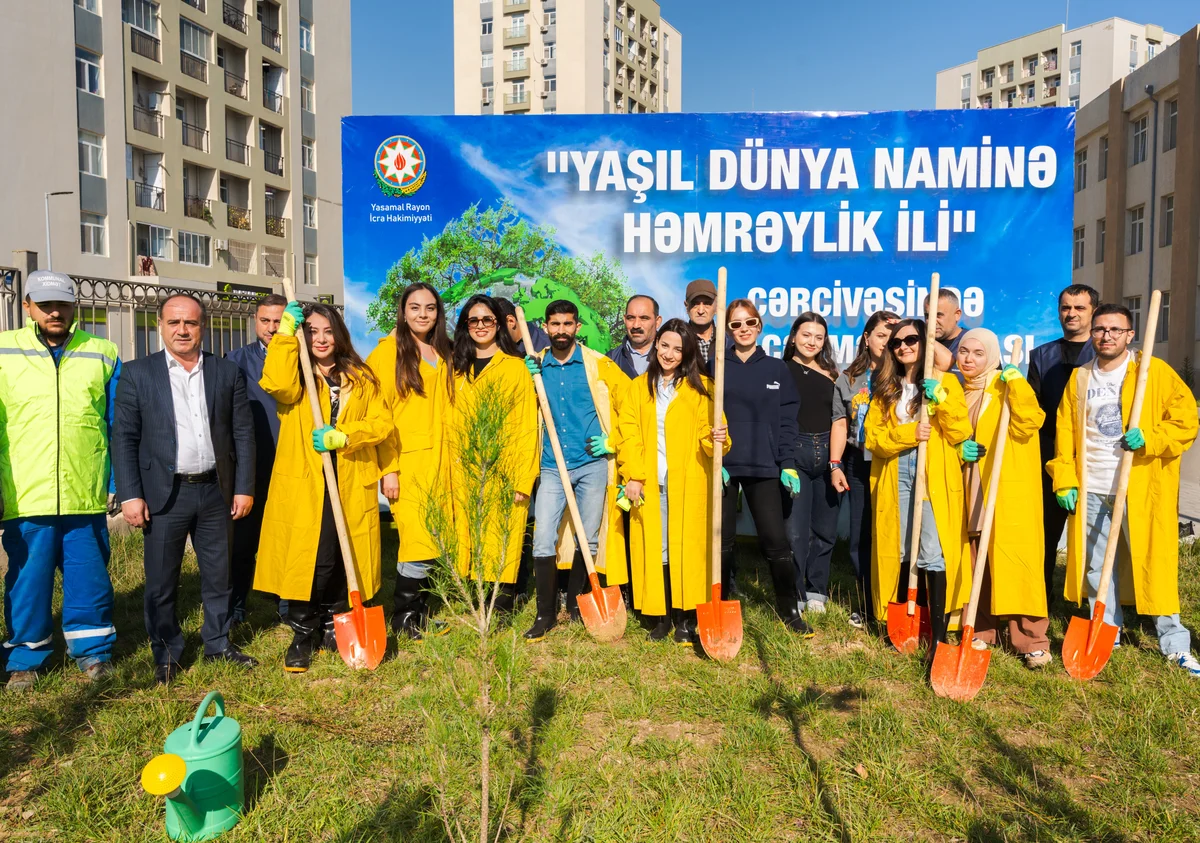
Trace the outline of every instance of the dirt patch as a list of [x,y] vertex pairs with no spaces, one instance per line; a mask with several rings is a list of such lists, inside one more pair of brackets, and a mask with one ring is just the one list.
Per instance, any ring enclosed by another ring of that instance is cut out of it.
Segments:
[[653,738],[669,741],[679,741],[684,740],[698,747],[705,748],[713,746],[720,741],[724,733],[724,728],[721,724],[705,723],[687,723],[680,721],[672,723],[659,723],[646,719],[630,723],[636,733],[629,743],[634,746],[638,746]]

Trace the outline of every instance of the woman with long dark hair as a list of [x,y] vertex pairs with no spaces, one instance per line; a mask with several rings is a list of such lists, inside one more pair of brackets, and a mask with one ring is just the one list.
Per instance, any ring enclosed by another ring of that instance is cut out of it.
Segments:
[[729,441],[723,419],[714,426],[711,381],[701,373],[701,359],[697,340],[684,321],[672,318],[660,328],[646,372],[630,383],[619,413],[617,461],[626,497],[634,504],[630,520],[631,579],[634,607],[646,616],[659,618],[650,633],[651,640],[664,640],[674,623],[676,643],[689,646],[696,640],[695,606],[710,599],[711,520],[713,516],[711,489],[713,448],[718,446],[729,452]]
[[388,499],[399,539],[392,625],[393,631],[419,641],[426,629],[429,615],[427,592],[429,569],[440,554],[427,526],[427,503],[432,496],[449,492],[449,464],[444,452],[454,380],[451,362],[453,350],[447,331],[444,304],[434,287],[419,281],[406,287],[398,301],[395,329],[380,341],[366,360],[378,379],[392,418],[392,434],[380,447],[383,495]]
[[[973,434],[962,389],[955,375],[936,371],[933,378],[922,380],[925,356],[925,321],[906,318],[894,324],[866,420],[865,447],[871,451],[871,494],[874,505],[874,534],[872,544],[872,588],[876,617],[883,617],[888,602],[896,601],[907,581],[907,565],[916,564],[925,574],[925,587],[934,642],[945,641],[949,613],[961,609],[969,597],[971,581],[964,516],[962,460],[974,458],[957,447]],[[926,441],[926,493],[924,501],[913,501],[918,444]],[[911,526],[916,505],[923,507],[919,554],[911,560]],[[918,421],[922,394],[928,402],[929,422]]]
[[795,461],[799,400],[784,362],[766,354],[758,344],[763,324],[760,314],[750,299],[735,299],[726,309],[726,329],[733,342],[732,354],[727,355],[725,373],[725,408],[733,444],[723,467],[725,485],[722,509],[722,548],[723,592],[736,593],[734,557],[738,497],[740,492],[753,519],[762,552],[772,576],[777,612],[787,628],[809,638],[812,634],[798,608],[797,580],[785,525],[784,496],[804,494]]
[[[338,311],[324,303],[301,306],[294,300],[287,305],[277,334],[269,344],[260,385],[276,402],[280,423],[279,437],[265,513],[253,588],[288,600],[288,622],[295,634],[284,659],[287,672],[306,672],[316,648],[337,649],[332,616],[345,608],[347,596],[343,562],[320,454],[331,453],[361,596],[368,601],[380,587],[380,529],[376,490],[380,477],[378,447],[391,433],[390,416],[375,375],[353,348],[348,330]],[[324,424],[316,428],[300,367],[297,332],[303,322]]]
[[877,311],[868,318],[860,337],[855,358],[838,377],[834,385],[833,420],[830,436],[830,479],[837,493],[849,492],[849,554],[858,585],[858,608],[850,614],[850,625],[860,629],[871,614],[870,580],[871,516],[870,483],[871,453],[864,447],[865,423],[872,392],[872,381],[886,353],[892,324],[901,318],[892,311]]
[[[539,472],[539,441],[537,401],[531,376],[506,329],[502,310],[490,296],[474,295],[461,307],[453,342],[454,400],[448,452],[451,460],[453,511],[458,537],[458,563],[460,576],[472,577],[480,573],[485,581],[500,584],[494,608],[504,616],[513,611],[530,496]],[[476,458],[466,449],[499,445],[499,454],[491,475],[481,489],[479,476],[467,476],[465,464]],[[479,500],[492,500],[492,506],[509,506],[494,502],[496,492],[512,490],[511,510],[508,514],[479,512]],[[501,441],[478,442],[482,417],[493,413],[501,408],[504,420],[491,419],[493,430],[488,436],[501,436]],[[482,525],[482,533],[475,531],[484,545],[479,556],[483,571],[472,571],[472,524]]]

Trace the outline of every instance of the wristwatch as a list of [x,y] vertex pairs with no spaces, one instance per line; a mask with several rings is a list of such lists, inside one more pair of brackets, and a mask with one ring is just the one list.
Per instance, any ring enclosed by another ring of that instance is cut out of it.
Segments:
[[841,461],[830,461],[829,466],[830,471],[843,469],[843,465]]

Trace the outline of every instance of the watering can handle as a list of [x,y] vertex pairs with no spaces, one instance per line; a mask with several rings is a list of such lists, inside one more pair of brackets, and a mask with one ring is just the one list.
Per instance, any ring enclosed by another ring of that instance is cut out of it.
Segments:
[[218,716],[225,717],[225,706],[222,694],[216,690],[208,692],[197,710],[192,723],[192,731],[191,744],[192,748],[198,748],[200,740],[200,734],[203,717],[211,704],[216,703]]

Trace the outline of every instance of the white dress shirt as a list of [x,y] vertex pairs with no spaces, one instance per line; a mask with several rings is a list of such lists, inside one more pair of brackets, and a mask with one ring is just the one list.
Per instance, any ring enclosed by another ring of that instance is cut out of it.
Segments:
[[165,352],[174,409],[177,447],[175,472],[181,474],[203,473],[215,469],[216,463],[206,403],[202,354],[196,365],[190,372],[168,350]]

